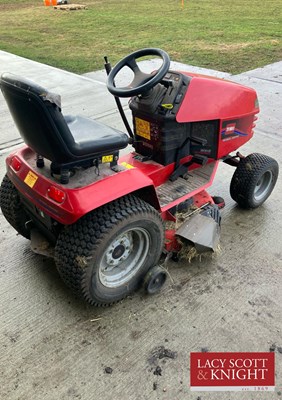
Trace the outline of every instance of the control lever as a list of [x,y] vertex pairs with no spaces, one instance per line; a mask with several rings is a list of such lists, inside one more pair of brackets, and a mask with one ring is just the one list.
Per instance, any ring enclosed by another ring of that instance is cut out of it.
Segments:
[[193,155],[192,159],[189,161],[185,163],[178,166],[171,175],[169,179],[173,182],[174,181],[179,177],[185,175],[188,171],[188,167],[192,165],[194,163],[204,166],[206,165],[208,161],[208,157],[204,155],[196,154],[197,155]]
[[208,143],[207,139],[196,137],[192,136],[191,138],[190,136],[190,141],[200,145],[204,146]]

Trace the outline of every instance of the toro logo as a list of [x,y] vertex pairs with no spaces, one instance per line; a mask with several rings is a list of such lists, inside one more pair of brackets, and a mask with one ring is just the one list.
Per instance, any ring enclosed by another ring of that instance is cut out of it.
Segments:
[[231,123],[233,124],[228,124],[225,129],[225,135],[229,135],[234,133],[236,125],[235,123]]
[[259,352],[255,353],[243,353],[239,352],[233,353],[193,353],[190,354],[190,385],[192,391],[274,391],[275,387],[275,356],[274,352],[268,353]]

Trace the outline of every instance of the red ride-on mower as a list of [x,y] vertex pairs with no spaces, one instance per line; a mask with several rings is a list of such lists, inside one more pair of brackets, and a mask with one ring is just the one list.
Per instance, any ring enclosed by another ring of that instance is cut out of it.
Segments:
[[[260,206],[272,192],[278,176],[278,164],[273,158],[260,154],[251,154],[245,157],[238,153],[230,155],[251,138],[259,110],[257,96],[254,90],[235,83],[196,74],[169,70],[170,58],[163,50],[151,48],[134,52],[120,61],[112,70],[107,62],[108,90],[114,95],[128,131],[128,135],[90,119],[74,115],[64,116],[61,111],[60,97],[33,83],[7,72],[1,76],[1,88],[12,115],[26,146],[7,156],[7,173],[2,182],[0,199],[2,211],[8,222],[25,238],[30,239],[34,251],[43,254],[53,255],[59,273],[65,283],[76,293],[92,304],[105,305],[118,301],[145,283],[148,293],[155,293],[165,281],[165,269],[158,265],[161,254],[175,255],[181,250],[181,243],[195,246],[198,252],[215,249],[218,243],[220,227],[220,208],[225,204],[221,198],[213,198],[205,191],[213,182],[219,160],[236,167],[230,186],[231,197],[243,208],[254,208]],[[162,66],[151,74],[142,72],[135,61],[144,56],[159,56],[162,60]],[[116,87],[115,78],[124,67],[130,68],[135,76],[127,87]],[[118,97],[131,97],[129,104],[133,119],[133,133],[124,115]],[[119,158],[119,151],[130,143],[135,150]],[[179,213],[183,217],[181,226],[177,222]]]

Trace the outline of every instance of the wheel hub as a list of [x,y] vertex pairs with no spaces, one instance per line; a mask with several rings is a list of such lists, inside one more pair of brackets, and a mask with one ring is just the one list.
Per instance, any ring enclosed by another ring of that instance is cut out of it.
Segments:
[[118,245],[114,250],[112,254],[112,256],[114,259],[118,259],[119,258],[123,255],[125,251],[125,247],[122,245]]
[[271,171],[266,171],[261,177],[257,183],[254,192],[254,199],[255,197],[256,201],[260,201],[268,194],[269,188],[271,185],[272,180],[272,176],[273,176]]
[[111,244],[108,248],[106,252],[106,261],[108,265],[107,271],[111,269],[111,265],[113,267],[117,266],[127,259],[131,252],[133,244],[132,241],[132,237],[130,233],[128,233],[122,236],[121,236],[113,242]]
[[99,277],[101,282],[104,286],[112,288],[121,286],[130,281],[132,277],[142,266],[148,254],[150,243],[150,237],[146,229],[140,227],[125,231],[118,237],[113,240],[107,248],[101,259],[99,269]]

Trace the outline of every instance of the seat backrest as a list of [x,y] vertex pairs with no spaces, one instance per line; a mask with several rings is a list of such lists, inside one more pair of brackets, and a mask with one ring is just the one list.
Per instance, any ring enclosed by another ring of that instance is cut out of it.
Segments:
[[60,103],[60,96],[51,93],[33,82],[9,73],[5,73],[1,75],[0,84],[1,89],[10,111],[16,125],[24,142],[38,154],[46,158],[59,164],[69,161],[73,157],[69,149],[74,141],[73,137],[61,112]]

